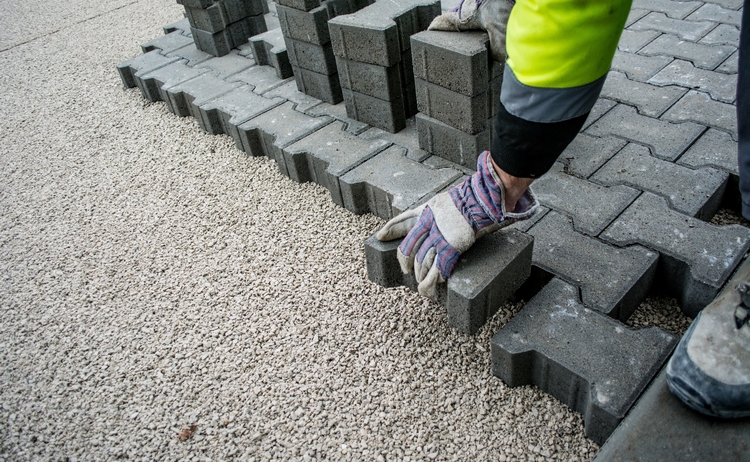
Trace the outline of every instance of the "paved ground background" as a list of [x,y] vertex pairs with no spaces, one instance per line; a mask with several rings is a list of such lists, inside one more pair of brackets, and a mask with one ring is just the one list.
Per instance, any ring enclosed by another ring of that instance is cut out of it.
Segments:
[[[487,460],[548,458],[590,460],[598,447],[584,438],[580,415],[531,387],[510,390],[489,373],[489,338],[517,307],[507,307],[474,338],[450,332],[441,309],[410,292],[380,288],[366,280],[362,242],[383,222],[370,216],[356,216],[333,204],[327,190],[313,184],[297,184],[280,175],[271,160],[246,158],[226,136],[207,136],[192,118],[176,118],[160,103],[146,103],[137,90],[123,90],[115,65],[141,53],[139,45],[161,34],[161,27],[181,17],[181,7],[170,0],[147,0],[135,2],[3,2],[0,65],[0,319],[0,460],[101,460],[119,458],[190,460],[224,459],[232,455],[258,459],[322,457],[344,459],[386,458]],[[182,442],[175,436],[196,424],[194,437]]]

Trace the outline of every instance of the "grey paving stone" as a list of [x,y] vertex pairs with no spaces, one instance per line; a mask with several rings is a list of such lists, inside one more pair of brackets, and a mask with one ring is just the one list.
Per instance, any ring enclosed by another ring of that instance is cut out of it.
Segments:
[[360,93],[386,101],[392,101],[403,98],[402,92],[402,88],[406,82],[402,83],[402,73],[400,67],[400,63],[390,67],[385,67],[372,64],[358,62],[336,57],[336,62],[342,87],[346,89]]
[[343,130],[344,124],[337,121],[328,125],[297,142],[283,149],[283,153],[289,175],[292,180],[299,182],[313,182],[321,185],[329,189],[333,202],[341,206],[345,206],[341,192],[339,180],[342,176],[371,158],[389,146],[388,142],[381,140],[365,140],[349,134]]
[[[471,169],[454,163],[435,155],[431,155],[425,159],[424,159],[422,163],[434,169],[447,168],[452,168],[463,172],[464,176],[468,176],[473,175],[476,171],[475,169]],[[460,185],[460,181],[451,185],[451,187]],[[447,191],[450,187],[446,189]]]
[[229,135],[241,146],[237,126],[283,103],[283,100],[265,98],[254,93],[251,86],[245,85],[199,105],[199,111],[201,116],[198,120],[200,127],[211,134],[218,134],[225,133]]
[[638,81],[645,82],[659,71],[668,65],[674,58],[663,56],[657,56],[649,57],[631,53],[616,51],[613,60],[611,68],[618,71],[625,73],[630,79]]
[[135,57],[135,58],[125,61],[117,65],[117,69],[123,83],[126,88],[133,88],[137,86],[135,75],[139,73],[148,73],[159,68],[179,61],[178,57],[169,57],[162,55],[158,50],[154,50]]
[[192,42],[186,46],[166,54],[170,57],[177,57],[186,60],[186,65],[191,67],[213,58],[213,55],[197,49],[196,45]]
[[207,72],[194,78],[178,84],[166,87],[163,89],[166,93],[165,101],[169,110],[180,117],[192,116],[199,120],[201,118],[199,106],[210,100],[229,92],[243,84],[239,82],[230,83],[210,72]]
[[743,0],[709,0],[705,3],[711,3],[716,4],[728,9],[737,10],[741,9],[743,4]]
[[600,95],[620,102],[636,106],[640,114],[654,117],[658,117],[684,95],[688,90],[673,86],[657,86],[630,80],[622,73],[615,71],[610,71]]
[[696,170],[657,158],[651,155],[648,148],[631,143],[618,153],[601,169],[591,179],[606,185],[625,185],[644,191],[648,191],[666,198],[673,209],[699,219],[707,221],[718,211],[727,184],[728,174],[710,167],[706,167]]
[[427,116],[435,119],[471,135],[477,134],[488,129],[487,120],[490,116],[487,92],[473,97],[469,97],[415,77],[415,83],[417,95],[417,105],[420,112]]
[[325,44],[330,42],[330,35],[327,23],[330,18],[329,10],[325,5],[315,8],[309,11],[303,11],[277,4],[277,12],[281,29],[285,37],[321,45]]
[[646,296],[655,276],[658,258],[658,254],[639,246],[633,246],[622,248],[615,247],[575,231],[569,219],[553,211],[548,213],[528,231],[535,239],[533,261],[534,265],[580,288],[582,303],[587,307],[624,322],[629,318]]
[[261,15],[257,16],[251,16],[231,24],[221,31],[214,33],[191,27],[191,32],[197,48],[215,56],[223,56],[229,53],[233,49],[243,44],[248,42],[249,37],[265,32],[267,28],[264,17]]
[[714,167],[724,171],[736,177],[739,176],[737,157],[738,151],[738,144],[728,133],[713,129],[709,129],[695,142],[685,154],[678,159],[678,163],[693,168],[710,167]]
[[250,41],[253,57],[259,65],[268,65],[274,67],[277,75],[280,79],[285,79],[293,76],[292,68],[283,35],[280,28],[275,28],[261,34],[251,37]]
[[193,43],[193,40],[189,37],[183,35],[181,31],[175,31],[168,34],[158,37],[143,44],[141,46],[143,53],[147,53],[156,49],[161,50],[161,53],[165,55],[178,49],[189,45]]
[[716,26],[715,22],[707,21],[698,21],[673,19],[668,17],[662,13],[652,12],[645,16],[635,23],[629,26],[629,29],[637,31],[644,30],[653,30],[676,35],[686,40],[697,41],[707,34],[711,30]]
[[435,169],[406,158],[406,149],[399,146],[392,146],[341,177],[340,184],[345,207],[355,214],[371,213],[383,219],[388,220],[406,210],[423,202],[426,196],[435,194],[463,175],[460,171],[453,169]]
[[719,22],[724,24],[728,24],[740,27],[741,23],[741,18],[742,12],[723,8],[717,4],[707,3],[686,18],[695,21],[708,21]]
[[657,272],[657,283],[660,288],[677,299],[683,312],[690,317],[695,317],[700,310],[712,301],[750,247],[750,230],[738,225],[717,227],[670,209],[666,199],[645,191],[601,236],[605,240],[619,246],[629,245],[638,243],[662,254]]
[[622,33],[620,40],[618,43],[618,49],[625,52],[634,53],[638,51],[655,38],[661,34],[659,32],[650,30],[640,31],[633,31],[625,28]]
[[475,169],[478,156],[481,152],[490,149],[491,138],[489,130],[485,130],[475,135],[471,135],[435,119],[429,117],[422,113],[418,113],[415,117],[420,147],[426,151],[452,162],[468,168]]
[[474,96],[487,92],[490,75],[491,56],[488,49],[489,39],[487,33],[480,31],[461,32],[423,31],[411,37],[412,54],[415,77],[440,86],[467,96]]
[[661,158],[672,161],[681,155],[703,131],[705,127],[692,123],[672,123],[639,115],[635,109],[621,104],[611,110],[598,121],[587,129],[586,133],[596,136],[614,136],[647,145],[651,148],[654,155]]
[[139,73],[135,74],[134,79],[144,98],[150,101],[165,101],[168,97],[163,87],[170,87],[198,76],[203,73],[208,72],[208,69],[200,69],[186,66],[185,61],[178,61],[145,73]]
[[558,159],[564,166],[563,172],[583,178],[588,178],[609,160],[616,153],[626,145],[626,141],[612,137],[606,137],[600,138],[589,136],[585,134],[579,134],[568,146]]
[[683,2],[670,0],[633,0],[632,7],[639,9],[644,9],[663,13],[672,18],[679,19],[683,19],[703,5],[702,2],[694,1],[687,1]]
[[631,329],[617,321],[581,305],[577,288],[555,278],[500,330],[491,340],[492,372],[511,387],[533,384],[583,414],[586,436],[599,444],[603,443],[621,421],[669,356],[677,341],[675,336],[659,328]]
[[347,116],[347,111],[344,102],[334,105],[323,102],[310,109],[307,113],[314,116],[329,116],[343,123],[345,128],[345,131],[353,135],[359,135],[370,128],[368,125]]
[[738,47],[739,39],[740,32],[738,28],[730,25],[720,24],[703,38],[698,42],[713,45],[728,45]]
[[189,22],[187,18],[184,18],[179,20],[165,26],[163,28],[164,33],[167,34],[178,31],[184,35],[190,35],[190,26]]
[[730,74],[738,74],[738,62],[739,52],[735,51],[732,55],[727,58],[724,62],[715,69],[718,72],[722,72]]
[[675,60],[649,80],[649,82],[658,85],[677,85],[706,92],[714,99],[726,103],[732,103],[735,99],[736,94],[737,76],[696,68],[690,62],[681,60]]
[[294,67],[298,67],[318,73],[318,74],[331,75],[337,72],[336,62],[330,42],[322,45],[315,44],[291,38],[286,38],[285,41],[290,64]]
[[618,104],[613,101],[603,98],[599,98],[592,109],[590,113],[581,130],[582,131],[586,130],[588,127],[597,121],[605,114]]
[[293,66],[295,81],[299,90],[322,101],[332,104],[336,104],[343,101],[343,94],[338,74],[336,73],[329,75],[317,73],[309,70]]
[[695,91],[690,91],[661,117],[664,120],[676,122],[691,121],[712,127],[724,130],[730,133],[736,138],[737,134],[737,128],[736,109],[734,105],[724,103],[711,99],[707,93]]
[[[530,273],[533,238],[517,230],[502,230],[482,238],[460,257],[453,274],[446,284],[438,284],[438,302],[446,307],[448,325],[464,334],[473,335],[523,283],[528,277]],[[396,250],[400,241],[380,242],[373,235],[365,241],[365,252],[369,280],[386,287],[405,285],[415,291],[417,287],[414,275],[402,275],[396,256]]]
[[577,177],[563,173],[563,166],[559,163],[555,163],[551,170],[534,182],[534,190],[540,203],[554,210],[558,211],[571,217],[577,230],[593,236],[597,235],[603,230],[624,210],[629,206],[638,195],[638,191],[625,186],[605,187]]
[[307,113],[314,107],[323,103],[318,99],[312,97],[301,92],[297,89],[297,85],[295,81],[291,80],[292,81],[285,81],[280,85],[263,92],[263,95],[267,97],[278,97],[286,99],[294,103],[296,110],[303,113]]
[[[406,157],[417,162],[422,162],[431,157],[430,153],[420,148],[417,133],[416,119],[413,117],[406,120],[406,127],[397,133],[391,133],[380,129],[376,127],[371,127],[359,135],[362,139],[382,139],[393,143],[407,150]],[[452,163],[451,168],[461,168]]]
[[631,8],[628,16],[626,20],[625,27],[627,28],[651,12],[650,10],[645,9]]
[[309,11],[322,5],[320,0],[275,0],[276,4],[295,9],[303,11]]
[[279,78],[276,74],[275,69],[265,66],[260,66],[256,65],[228,77],[227,80],[231,82],[242,82],[250,85],[254,87],[254,91],[259,94],[264,94],[270,90],[275,88],[287,82]]
[[221,4],[217,2],[205,8],[199,8],[185,7],[185,13],[191,26],[208,32],[215,33],[224,29],[230,24],[226,21],[226,17],[222,11]]
[[249,68],[256,65],[255,61],[239,55],[237,51],[235,50],[226,55],[221,57],[211,57],[213,58],[200,62],[194,66],[198,68],[206,68],[211,70],[218,78],[225,79]]
[[347,111],[347,115],[352,118],[392,133],[398,132],[404,128],[406,123],[404,100],[400,97],[387,101],[344,88],[342,90]]
[[659,55],[672,56],[685,59],[690,61],[697,67],[710,70],[714,69],[736,50],[735,47],[724,45],[709,45],[686,41],[681,39],[674,35],[668,34],[663,34],[638,52],[641,54],[649,56]]
[[283,149],[328,124],[332,122],[332,118],[324,117],[312,117],[295,110],[292,102],[286,102],[242,124],[237,127],[240,143],[239,148],[251,156],[267,156],[275,161],[284,175],[289,176],[283,154]]

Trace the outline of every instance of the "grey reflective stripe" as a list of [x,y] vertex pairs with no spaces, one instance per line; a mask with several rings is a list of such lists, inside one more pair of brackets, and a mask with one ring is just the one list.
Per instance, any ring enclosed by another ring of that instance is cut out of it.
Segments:
[[511,114],[525,120],[535,122],[550,123],[568,120],[585,114],[591,110],[598,98],[606,78],[606,74],[590,84],[569,88],[544,88],[527,86],[518,80],[509,65],[505,65],[500,99],[506,110]]

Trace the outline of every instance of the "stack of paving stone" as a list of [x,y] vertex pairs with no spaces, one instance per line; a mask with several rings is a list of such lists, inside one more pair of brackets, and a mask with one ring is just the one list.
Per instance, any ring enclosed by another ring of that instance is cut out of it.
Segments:
[[280,25],[298,89],[304,93],[331,104],[336,104],[342,101],[343,97],[339,80],[328,27],[328,21],[335,16],[352,13],[372,3],[372,0],[277,0],[277,11]]
[[222,56],[227,54],[233,49],[248,42],[249,37],[265,32],[267,28],[264,15],[268,10],[267,3],[263,0],[177,0],[177,3],[183,5],[191,27],[191,31],[196,47],[200,50],[215,56]]
[[418,109],[420,113],[416,117],[420,148],[467,168],[475,168],[478,153],[489,149],[494,128],[493,119],[497,112],[504,64],[493,60],[489,45],[488,35],[484,32],[451,32],[425,31],[411,37]]
[[348,116],[352,118],[393,133],[400,131],[405,127],[407,119],[416,113],[416,95],[412,62],[410,36],[426,29],[434,17],[440,14],[440,2],[431,0],[397,0],[377,2],[355,13],[333,19],[329,24],[332,41]]

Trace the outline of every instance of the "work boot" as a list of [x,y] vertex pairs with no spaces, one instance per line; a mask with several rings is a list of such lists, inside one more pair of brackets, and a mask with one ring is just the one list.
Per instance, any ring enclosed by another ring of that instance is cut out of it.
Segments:
[[750,416],[750,310],[750,283],[733,281],[734,289],[725,291],[699,313],[679,343],[667,366],[667,383],[673,394],[695,411],[711,416],[723,418],[736,418]]

